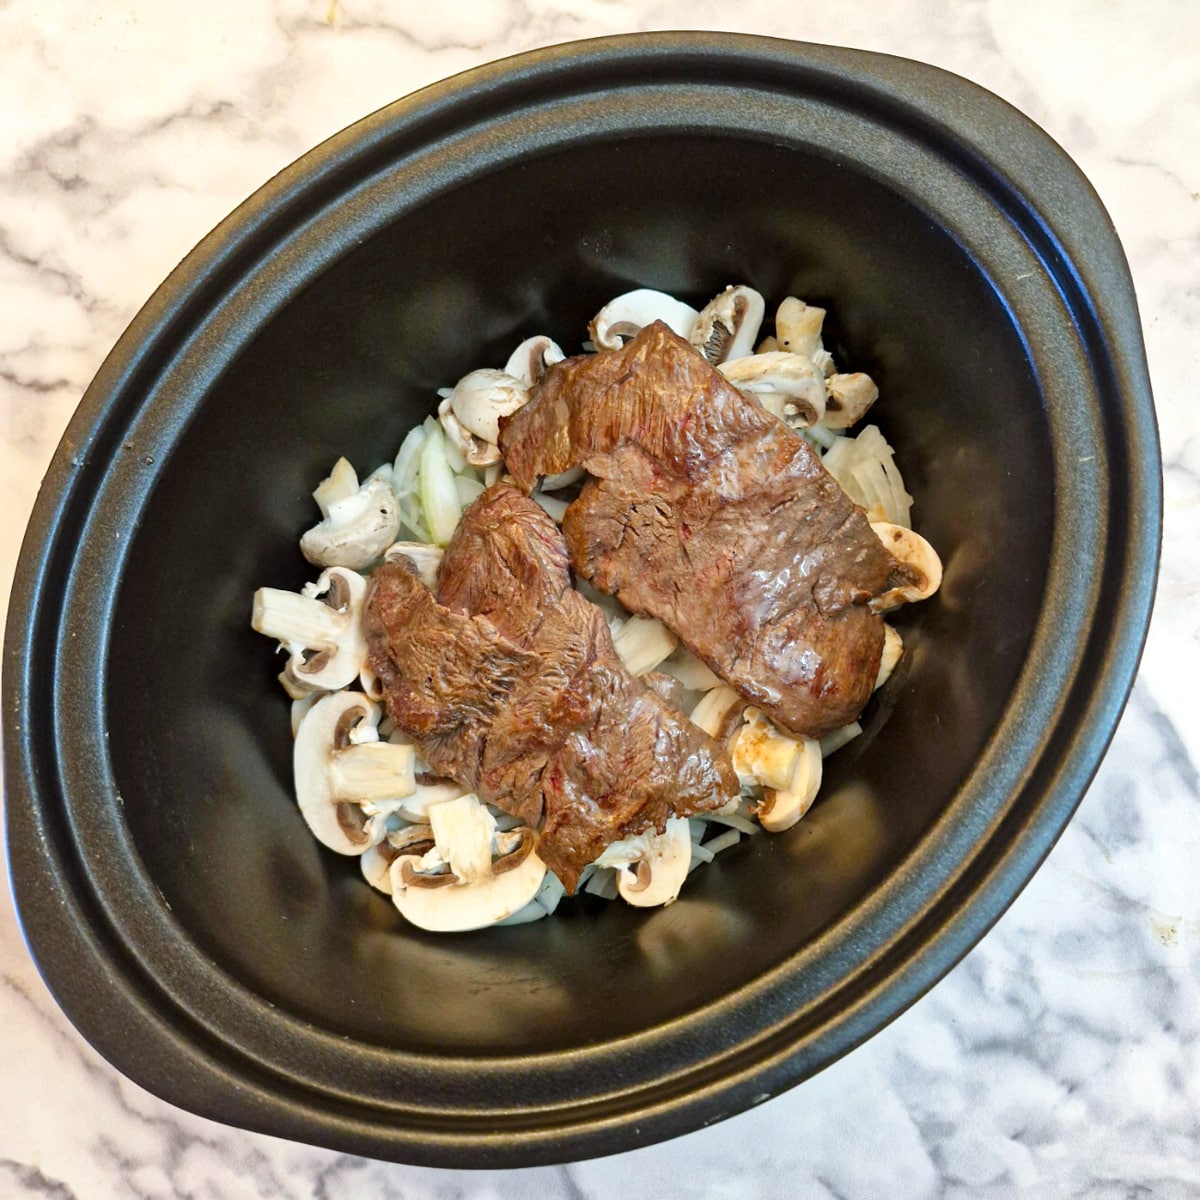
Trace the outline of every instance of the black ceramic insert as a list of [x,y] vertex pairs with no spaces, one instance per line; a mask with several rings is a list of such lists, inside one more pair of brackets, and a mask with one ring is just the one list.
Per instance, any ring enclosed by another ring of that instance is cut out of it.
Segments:
[[[710,1123],[797,1083],[874,1033],[949,969],[1003,911],[1064,827],[1099,761],[1130,688],[1149,613],[1159,538],[1159,470],[1152,407],[1131,281],[1110,222],[1080,173],[1047,137],[1001,101],[958,78],[900,59],[764,39],[670,33],[572,44],[483,67],[386,108],[312,152],[240,207],[166,280],[105,363],[59,448],[27,536],[8,624],[4,682],[8,839],[15,891],[30,946],[58,1001],[85,1036],[123,1072],[176,1104],[237,1125],[377,1156],[444,1165],[526,1165],[622,1150]],[[906,663],[868,713],[865,735],[831,761],[819,805],[789,834],[747,841],[692,878],[676,905],[649,913],[581,900],[536,925],[438,939],[410,930],[356,869],[312,840],[291,800],[289,719],[267,643],[248,629],[252,589],[307,579],[295,540],[314,517],[310,491],[340,453],[365,470],[388,458],[444,385],[540,331],[575,349],[594,310],[630,285],[655,286],[695,302],[744,280],[775,301],[790,292],[827,306],[834,354],[881,382],[878,414],[917,501],[914,519],[947,565],[940,598],[902,615]]]

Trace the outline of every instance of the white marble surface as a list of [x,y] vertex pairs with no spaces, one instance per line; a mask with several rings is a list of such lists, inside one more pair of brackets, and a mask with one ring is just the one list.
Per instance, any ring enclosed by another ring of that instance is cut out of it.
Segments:
[[83,1042],[50,1000],[23,946],[7,896],[0,906],[0,1196],[92,1200],[121,1197],[516,1197],[701,1196],[924,1197],[1200,1195],[1200,733],[1194,689],[1200,665],[1200,439],[1200,7],[1189,0],[969,0],[585,0],[467,0],[459,5],[380,0],[215,0],[177,5],[152,0],[8,0],[0,5],[0,578],[6,589],[38,482],[80,393],[131,316],[176,261],[240,199],[318,140],[406,91],[497,56],[570,38],[640,29],[725,28],[865,47],[920,58],[962,73],[1004,96],[1052,132],[1092,178],[1125,241],[1142,307],[1166,459],[1166,537],[1157,612],[1135,695],[1101,772],[1047,864],[983,943],[926,998],[865,1046],[799,1089],[712,1129],[654,1148],[561,1169],[471,1174],[390,1166],[239,1132],[175,1110],[123,1079]]

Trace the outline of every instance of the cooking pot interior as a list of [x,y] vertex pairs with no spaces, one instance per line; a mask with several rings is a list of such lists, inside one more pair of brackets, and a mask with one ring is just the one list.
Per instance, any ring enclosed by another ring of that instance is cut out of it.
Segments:
[[[290,300],[225,371],[177,442],[133,536],[113,621],[106,691],[112,760],[134,845],[188,940],[246,987],[319,1028],[381,1046],[482,1056],[587,1046],[684,1017],[804,950],[890,877],[921,837],[955,815],[956,792],[1006,711],[1042,602],[1049,549],[1053,484],[1044,404],[1019,329],[970,248],[899,192],[829,158],[767,143],[700,135],[585,142],[459,183],[416,208],[382,215],[376,233]],[[362,881],[357,862],[323,850],[307,831],[292,798],[288,701],[274,679],[283,662],[248,623],[256,586],[296,588],[315,574],[298,555],[298,535],[318,518],[310,492],[343,453],[364,474],[393,456],[405,432],[436,407],[436,391],[476,366],[500,366],[520,338],[543,331],[577,353],[589,319],[609,298],[636,285],[659,288],[699,305],[728,284],[750,282],[773,304],[790,293],[827,308],[826,342],[841,369],[870,372],[882,392],[871,418],[893,443],[914,505],[914,524],[942,554],[947,574],[939,597],[895,617],[907,645],[903,665],[865,714],[863,735],[827,762],[824,787],[813,811],[790,833],[749,838],[691,876],[678,903],[650,913],[581,896],[545,922],[449,937],[420,934]]]

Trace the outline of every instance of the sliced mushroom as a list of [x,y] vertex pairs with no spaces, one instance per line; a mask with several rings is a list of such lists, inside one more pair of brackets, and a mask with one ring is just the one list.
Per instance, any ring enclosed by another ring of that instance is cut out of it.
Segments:
[[396,542],[385,550],[383,556],[385,562],[407,562],[412,568],[422,582],[431,590],[435,590],[437,585],[437,574],[444,552],[442,547],[430,544],[410,542]]
[[386,478],[375,475],[360,485],[353,466],[343,457],[338,460],[330,474],[313,493],[322,514],[322,521],[303,535],[300,541],[301,552],[308,561],[317,565],[363,569],[378,559],[386,547],[396,539],[400,523],[399,509],[394,491]]
[[[297,735],[303,719],[311,708],[321,697],[322,693],[313,691],[294,697],[291,707],[291,727],[293,738]],[[280,681],[284,683],[285,689],[291,686],[290,682],[286,682],[286,672],[279,675]]]
[[911,603],[926,599],[936,592],[942,580],[942,562],[928,541],[913,531],[887,522],[872,522],[871,527],[886,547],[901,564],[907,581],[870,601],[869,608],[876,613],[887,612],[905,603]]
[[781,349],[812,359],[813,355],[822,349],[821,333],[826,310],[810,305],[795,297],[788,297],[780,305],[776,314],[776,338]]
[[860,372],[851,374],[833,374],[826,381],[827,394],[823,424],[830,428],[838,429],[849,428],[862,418],[878,398],[878,388],[870,376]]
[[765,304],[762,295],[754,289],[743,285],[729,287],[711,301],[699,314],[693,326],[689,339],[712,365],[751,354],[765,313]]
[[565,356],[562,350],[552,339],[545,335],[537,335],[521,342],[509,358],[504,368],[504,373],[518,380],[527,387],[532,387],[540,382],[549,366],[564,360]]
[[295,789],[300,812],[318,840],[334,851],[348,855],[361,854],[384,833],[385,825],[369,826],[370,820],[360,807],[363,802],[407,795],[415,789],[413,748],[378,741],[379,707],[360,693],[342,691],[321,698],[302,719],[294,744],[293,765]]
[[678,644],[675,636],[656,618],[632,616],[622,624],[613,635],[613,645],[626,668],[632,675],[639,676],[651,671],[672,654]]
[[747,704],[746,700],[730,686],[722,685],[705,693],[697,703],[689,716],[690,721],[716,739],[723,741],[740,725],[741,716]]
[[364,662],[360,672],[359,680],[364,694],[374,702],[381,703],[385,698],[385,690],[382,681],[371,666],[368,658]]
[[756,812],[759,821],[769,832],[781,832],[793,826],[810,808],[819,790],[822,776],[822,760],[820,743],[812,738],[799,738],[800,751],[792,777],[784,789],[764,787],[763,799]]
[[505,839],[502,856],[489,863],[486,873],[471,881],[461,880],[453,872],[429,873],[420,869],[427,856],[400,855],[389,868],[393,902],[404,917],[417,927],[433,932],[459,932],[482,928],[502,920],[523,908],[539,890],[546,872],[545,866],[534,851],[535,835],[529,828],[521,828],[515,838]]
[[428,822],[431,809],[442,802],[458,798],[468,793],[468,789],[451,780],[424,774],[419,772],[417,776],[417,787],[413,793],[402,800],[398,810],[407,819],[420,822]]
[[744,786],[760,785],[772,789],[786,789],[793,778],[799,758],[803,750],[802,741],[781,731],[757,708],[747,707],[743,714],[744,724],[738,732],[732,750],[732,759],[735,770]]
[[668,904],[676,899],[689,870],[692,854],[692,844],[689,821],[685,818],[668,818],[663,833],[659,834],[652,829],[610,845],[596,861],[598,868],[617,868],[617,888],[619,895],[632,905],[640,907],[654,907]]
[[390,873],[391,864],[401,855],[423,856],[433,845],[432,831],[427,824],[416,824],[387,834],[386,838],[369,847],[361,856],[360,865],[364,877],[371,886],[390,896],[392,892]]
[[285,670],[288,684],[298,690],[335,690],[349,684],[360,674],[366,655],[366,644],[361,622],[361,611],[366,589],[366,580],[354,571],[334,566],[324,571],[315,584],[307,584],[300,594],[273,588],[260,588],[255,592],[251,623],[255,630],[280,642],[289,652],[289,660]]
[[493,840],[496,834],[496,819],[473,792],[432,805],[426,813],[438,852],[461,883],[470,884],[487,875],[491,869]]
[[624,342],[633,338],[644,328],[659,319],[684,339],[689,337],[699,314],[694,308],[662,292],[651,289],[637,289],[615,298],[597,313],[589,325],[589,336],[598,349],[620,349]]
[[891,626],[884,623],[884,643],[881,656],[880,666],[874,686],[876,690],[882,686],[892,674],[903,653],[903,640],[899,632]]
[[823,377],[808,357],[783,351],[778,351],[746,356],[719,364],[718,368],[727,379],[741,390],[750,393],[772,412],[794,426],[804,426],[814,424],[821,420],[825,410],[826,394]]
[[498,446],[500,417],[511,415],[527,403],[530,395],[529,388],[522,380],[502,371],[483,367],[471,372],[460,380],[439,405],[438,416],[446,435],[468,464],[480,467],[500,462]]

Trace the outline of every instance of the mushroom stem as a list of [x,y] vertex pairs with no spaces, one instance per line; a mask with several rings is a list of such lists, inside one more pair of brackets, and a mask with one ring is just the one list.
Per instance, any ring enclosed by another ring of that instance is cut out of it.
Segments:
[[350,745],[335,753],[331,769],[333,794],[338,799],[352,799],[357,802],[373,801],[400,798],[412,794],[416,789],[414,767],[415,751],[413,747],[383,742],[369,742],[364,744]]
[[822,347],[821,334],[826,311],[816,306],[811,306],[796,297],[787,297],[779,306],[776,316],[776,336],[781,349],[810,358]]
[[345,625],[344,617],[322,601],[299,594],[265,586],[255,592],[251,626],[258,632],[289,646],[313,647],[317,648],[330,645],[337,641]]
[[328,477],[321,482],[312,494],[318,506],[323,518],[329,519],[331,507],[337,502],[348,499],[359,491],[359,482],[355,469],[344,456],[337,460]]
[[661,622],[654,618],[634,616],[629,618],[613,636],[614,647],[629,672],[635,676],[640,676],[654,669],[674,652],[677,644],[676,638]]

